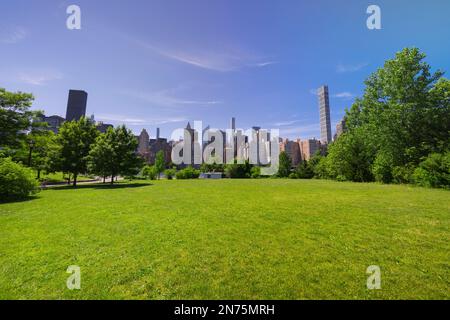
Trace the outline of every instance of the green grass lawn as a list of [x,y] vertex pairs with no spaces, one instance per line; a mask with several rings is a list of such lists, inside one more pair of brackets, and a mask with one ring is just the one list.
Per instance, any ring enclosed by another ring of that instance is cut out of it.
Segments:
[[[412,187],[314,181],[267,179],[265,180],[163,181],[124,183],[116,187],[82,186],[75,190],[65,187],[42,191],[34,200],[0,205],[0,299],[305,299],[450,299],[450,192]],[[368,290],[366,269],[370,265],[380,265],[382,273],[382,290]],[[81,266],[81,290],[70,291],[66,287],[68,265]]]

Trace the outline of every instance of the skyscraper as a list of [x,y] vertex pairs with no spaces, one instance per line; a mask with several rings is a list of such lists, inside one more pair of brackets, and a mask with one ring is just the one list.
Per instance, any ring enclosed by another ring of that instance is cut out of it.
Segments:
[[236,128],[235,122],[235,118],[233,117],[232,117],[230,122],[230,126],[232,130],[235,130]]
[[82,117],[85,116],[86,112],[87,99],[88,95],[85,91],[77,90],[70,90],[69,93],[67,108],[66,117],[66,121],[78,120]]
[[330,114],[329,95],[328,86],[324,85],[318,89],[319,105],[320,115],[321,137],[321,142],[325,144],[329,144],[332,140],[331,123]]

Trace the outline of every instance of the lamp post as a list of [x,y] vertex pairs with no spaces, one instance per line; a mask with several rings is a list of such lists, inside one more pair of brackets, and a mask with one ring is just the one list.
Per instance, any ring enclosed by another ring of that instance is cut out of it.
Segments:
[[34,140],[30,140],[29,143],[29,153],[28,162],[28,166],[31,167],[32,152],[34,148],[35,144],[35,141]]

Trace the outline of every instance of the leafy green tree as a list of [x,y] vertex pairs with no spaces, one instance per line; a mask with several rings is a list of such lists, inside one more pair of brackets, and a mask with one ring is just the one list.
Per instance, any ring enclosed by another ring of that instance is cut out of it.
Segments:
[[417,166],[423,158],[432,153],[442,153],[449,148],[450,140],[450,84],[441,71],[431,72],[431,67],[424,61],[425,55],[415,48],[407,48],[396,54],[395,59],[389,60],[365,81],[366,87],[363,97],[357,100],[346,115],[347,133],[340,137],[330,148],[329,152],[330,162],[330,170],[335,178],[356,181],[371,181],[375,179],[384,182],[391,182],[394,178],[394,170],[400,172],[396,168]]
[[0,148],[5,149],[15,149],[20,148],[26,137],[26,133],[34,126],[39,124],[37,120],[42,114],[42,112],[30,110],[34,98],[32,94],[17,92],[7,92],[4,88],[0,88]]
[[284,151],[280,153],[279,158],[279,163],[278,176],[285,178],[290,176],[291,170],[292,162],[289,156],[286,152],[285,153]]
[[166,163],[165,162],[164,152],[161,150],[157,152],[155,162],[155,168],[157,173],[158,179],[159,181],[161,173],[164,171]]
[[110,136],[108,136],[106,132],[98,136],[89,153],[88,160],[88,171],[103,178],[103,183],[105,183],[106,178],[110,173],[111,162],[112,160],[111,155],[113,152],[113,145],[112,147]]
[[85,173],[87,170],[88,157],[91,147],[95,141],[98,134],[98,132],[94,124],[84,117],[77,121],[65,122],[61,127],[58,134],[57,139],[60,146],[60,155],[59,153],[60,160],[59,164],[63,172],[71,173],[73,177],[73,186],[76,186],[77,182],[77,178],[80,173]]
[[329,165],[327,171],[330,177],[342,181],[368,182],[374,180],[371,168],[376,152],[372,145],[365,140],[365,134],[358,129],[352,132],[347,132],[340,136],[340,138],[329,146],[328,155],[329,160],[327,162]]
[[138,173],[142,167],[143,163],[142,159],[137,155],[136,150],[139,143],[132,132],[123,125],[112,129],[114,128],[109,128],[105,134],[99,136],[93,145],[88,157],[90,166],[91,169],[102,175],[111,177],[111,184],[114,184],[114,178],[120,175],[125,176],[132,176]]

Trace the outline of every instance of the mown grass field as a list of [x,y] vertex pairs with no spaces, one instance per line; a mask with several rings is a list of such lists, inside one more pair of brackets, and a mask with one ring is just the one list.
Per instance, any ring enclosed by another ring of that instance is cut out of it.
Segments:
[[[42,191],[34,200],[0,205],[0,299],[432,299],[450,299],[450,192],[411,187],[314,181],[266,179],[268,180],[162,181],[123,183],[113,188],[90,185],[74,190],[64,187]],[[382,290],[368,290],[366,268],[370,265],[380,265],[382,274]],[[70,291],[66,287],[68,265],[78,265],[81,269],[81,290]]]

